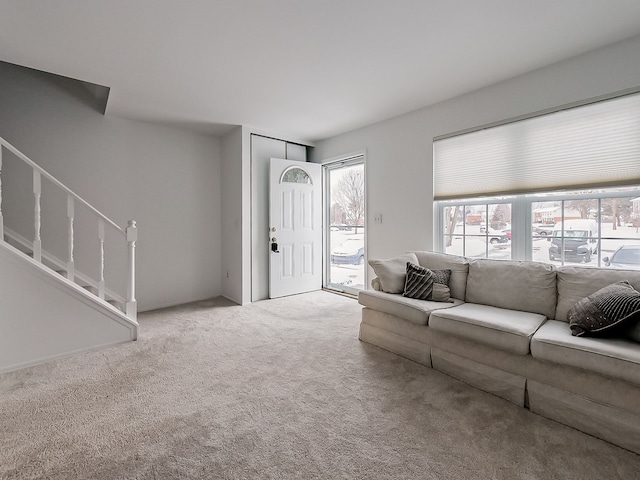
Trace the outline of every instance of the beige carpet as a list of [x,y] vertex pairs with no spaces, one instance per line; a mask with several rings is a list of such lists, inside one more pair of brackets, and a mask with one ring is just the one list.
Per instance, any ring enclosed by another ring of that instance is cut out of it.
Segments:
[[139,341],[38,366],[0,376],[0,478],[103,479],[121,478],[286,479],[640,479],[640,456],[538,416],[498,398],[472,388],[445,375],[357,340],[360,307],[355,300],[324,292],[308,294],[239,307],[220,299],[142,314]]

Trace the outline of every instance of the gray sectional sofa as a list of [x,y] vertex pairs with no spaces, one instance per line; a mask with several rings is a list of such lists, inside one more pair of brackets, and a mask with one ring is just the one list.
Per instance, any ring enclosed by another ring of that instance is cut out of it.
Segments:
[[631,338],[600,338],[572,336],[566,314],[579,300],[614,282],[625,280],[640,291],[640,271],[634,271],[564,266],[558,268],[544,263],[472,259],[439,253],[412,251],[420,265],[433,269],[451,269],[450,286],[451,302],[437,302],[408,298],[399,293],[385,293],[377,277],[372,283],[374,289],[360,292],[359,303],[363,305],[359,336],[362,340],[448,374],[478,388],[496,395],[544,416],[640,454],[640,343]]

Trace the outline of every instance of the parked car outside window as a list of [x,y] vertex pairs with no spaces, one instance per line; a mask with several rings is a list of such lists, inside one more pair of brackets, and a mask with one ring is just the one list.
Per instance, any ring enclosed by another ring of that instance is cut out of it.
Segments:
[[353,239],[348,239],[344,242],[336,247],[331,254],[331,263],[338,264],[347,264],[360,265],[364,264],[364,238],[351,238]]
[[607,257],[603,258],[603,262],[607,267],[625,269],[640,270],[640,245],[623,245],[616,250],[611,257]]
[[494,244],[502,243],[506,243],[510,240],[511,234],[511,230],[498,231],[491,229],[488,230],[487,237],[489,243]]
[[547,240],[552,243],[549,247],[549,260],[561,260],[564,256],[564,261],[571,261],[589,263],[593,255],[597,254],[598,242],[594,237],[598,234],[596,221],[591,220],[567,220],[564,224],[560,222],[555,225],[553,235]]
[[549,236],[553,234],[554,226],[553,224],[533,224],[532,227],[533,235],[536,236]]

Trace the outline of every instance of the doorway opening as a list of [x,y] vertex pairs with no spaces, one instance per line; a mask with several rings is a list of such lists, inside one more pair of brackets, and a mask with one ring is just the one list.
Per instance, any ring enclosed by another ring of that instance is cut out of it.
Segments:
[[324,287],[333,290],[355,295],[366,286],[366,273],[365,176],[365,167],[364,154],[322,165],[324,169],[325,203],[324,201],[325,225],[329,226],[325,231],[325,258]]

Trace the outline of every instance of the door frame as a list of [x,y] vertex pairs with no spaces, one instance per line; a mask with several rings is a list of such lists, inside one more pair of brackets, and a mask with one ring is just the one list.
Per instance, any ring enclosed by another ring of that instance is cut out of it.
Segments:
[[365,226],[364,236],[365,256],[364,279],[364,289],[368,289],[370,274],[370,268],[368,264],[368,206],[367,169],[367,157],[366,150],[362,150],[331,158],[320,162],[322,166],[323,200],[322,204],[323,214],[323,222],[326,227],[323,233],[322,257],[323,263],[323,277],[322,284],[324,289],[350,295],[357,296],[360,290],[350,287],[333,285],[329,284],[331,263],[330,258],[330,194],[329,172],[332,170],[359,164],[363,164],[364,180],[364,196],[365,206],[364,210]]
[[[248,303],[268,298],[269,281],[268,266],[268,185],[269,181],[268,168],[269,158],[276,157],[299,161],[305,164],[308,160],[308,148],[313,146],[305,142],[286,140],[279,136],[253,130],[247,130],[248,164],[247,169],[248,204],[247,247],[248,253],[246,273]],[[256,137],[260,137],[260,143],[263,139],[268,143],[278,144],[277,151],[269,151],[266,155],[262,148],[257,148]],[[257,220],[258,216],[267,220]],[[302,154],[304,150],[304,160]]]

